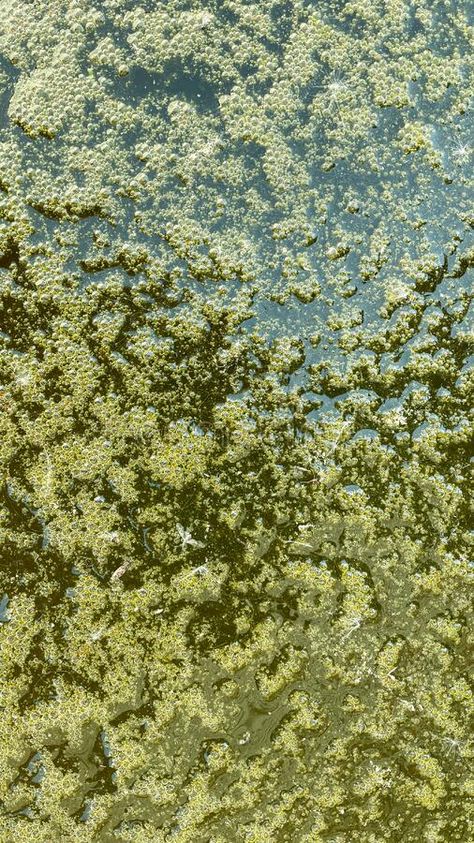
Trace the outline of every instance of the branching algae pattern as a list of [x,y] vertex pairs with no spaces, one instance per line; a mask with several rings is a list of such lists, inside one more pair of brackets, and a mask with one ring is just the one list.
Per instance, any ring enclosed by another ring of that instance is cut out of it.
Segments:
[[0,11],[0,451],[1,843],[67,841],[213,843],[470,843],[474,838],[472,510],[469,497],[473,425],[473,14],[469,0],[208,0],[2,0]]

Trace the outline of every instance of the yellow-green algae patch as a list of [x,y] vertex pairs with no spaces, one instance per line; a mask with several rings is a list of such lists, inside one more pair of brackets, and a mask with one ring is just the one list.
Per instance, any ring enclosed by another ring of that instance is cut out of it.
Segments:
[[314,843],[470,843],[474,835],[472,468],[473,417],[473,15],[463,2],[362,2],[147,0],[4,0],[0,10],[0,723],[0,843],[67,841]]

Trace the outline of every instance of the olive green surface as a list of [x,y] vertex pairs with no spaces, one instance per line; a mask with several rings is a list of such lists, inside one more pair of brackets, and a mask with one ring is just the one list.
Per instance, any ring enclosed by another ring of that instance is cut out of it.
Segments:
[[89,843],[472,843],[474,839],[473,525],[474,265],[474,10],[469,0],[257,0],[1,0],[0,28],[0,843]]

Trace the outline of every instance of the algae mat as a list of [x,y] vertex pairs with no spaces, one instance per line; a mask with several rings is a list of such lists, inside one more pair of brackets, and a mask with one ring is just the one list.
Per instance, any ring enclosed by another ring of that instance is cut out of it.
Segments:
[[474,13],[469,0],[208,0],[2,0],[0,11],[0,843],[67,841],[213,843],[471,843],[474,837],[472,470],[474,215],[473,167]]

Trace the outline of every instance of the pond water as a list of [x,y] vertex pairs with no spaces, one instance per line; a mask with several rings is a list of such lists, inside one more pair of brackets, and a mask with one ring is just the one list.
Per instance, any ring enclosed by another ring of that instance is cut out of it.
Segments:
[[474,835],[472,760],[472,450],[474,234],[472,9],[467,2],[363,2],[134,0],[16,0],[0,9],[0,369],[2,490],[0,500],[0,699],[4,764],[0,772],[0,840],[21,840],[338,843],[467,841]]

